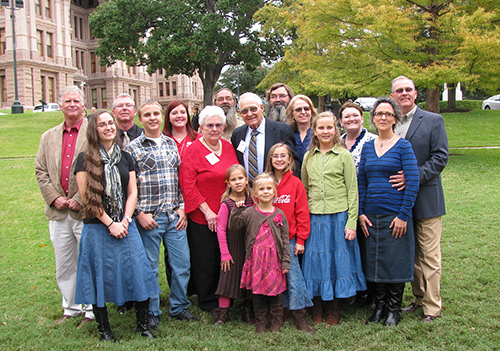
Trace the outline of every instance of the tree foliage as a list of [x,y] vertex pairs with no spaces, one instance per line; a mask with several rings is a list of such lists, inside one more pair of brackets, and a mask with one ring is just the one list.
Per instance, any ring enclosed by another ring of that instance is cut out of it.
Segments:
[[149,74],[160,68],[164,69],[167,75],[180,74],[192,75],[198,73],[202,81],[204,89],[204,104],[210,103],[215,85],[224,66],[243,63],[252,66],[258,66],[263,61],[274,60],[282,55],[283,43],[281,37],[274,35],[271,31],[264,36],[259,33],[252,18],[255,12],[266,3],[262,0],[247,0],[243,1],[223,0],[108,0],[100,5],[90,17],[90,27],[94,36],[99,39],[99,46],[95,53],[100,56],[103,63],[110,65],[119,60],[123,60],[129,65],[147,65]]
[[253,92],[261,96],[265,94],[265,88],[257,88],[257,86],[266,76],[269,71],[269,68],[264,66],[259,66],[254,68],[238,65],[229,67],[221,76],[217,85],[216,90],[222,88],[229,88],[236,96],[238,92],[238,86],[240,95],[246,92]]
[[496,91],[500,85],[498,66],[500,59],[500,3],[495,0],[464,1],[458,0],[286,0],[279,3],[268,4],[256,14],[256,19],[266,19],[264,31],[278,30],[281,34],[294,37],[293,44],[285,53],[284,59],[275,65],[272,71],[261,84],[266,85],[279,80],[284,81],[300,91],[322,95],[329,93],[335,95],[343,92],[360,95],[380,95],[389,93],[389,82],[394,76],[405,75],[411,77],[420,88],[427,88],[427,106],[432,110],[438,110],[439,86],[445,83],[454,84],[460,82],[469,89],[480,88],[487,91]]

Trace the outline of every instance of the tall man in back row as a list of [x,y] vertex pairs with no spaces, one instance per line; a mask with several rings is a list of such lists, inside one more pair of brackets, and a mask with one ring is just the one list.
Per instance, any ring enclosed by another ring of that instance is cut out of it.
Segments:
[[417,93],[413,80],[401,75],[393,80],[391,86],[391,97],[400,107],[402,118],[396,127],[396,133],[411,142],[418,163],[420,178],[420,187],[413,210],[413,216],[415,239],[415,269],[412,287],[415,298],[411,305],[403,310],[412,313],[422,307],[424,315],[422,321],[431,322],[440,315],[442,306],[440,291],[441,271],[441,250],[440,246],[442,223],[442,217],[445,213],[445,206],[443,190],[441,180],[441,173],[448,162],[448,142],[443,118],[441,115],[421,110],[415,103]]
[[61,324],[70,319],[83,314],[85,317],[78,327],[79,328],[85,323],[93,320],[92,305],[82,305],[74,303],[79,245],[83,223],[82,201],[77,186],[74,170],[76,159],[79,153],[85,150],[87,142],[87,121],[84,117],[85,104],[83,92],[77,86],[71,86],[64,89],[60,94],[59,105],[64,117],[64,122],[42,134],[39,148],[35,161],[36,178],[45,203],[45,214],[49,222],[49,234],[54,247],[56,268],[56,279],[62,296],[63,318],[56,323]]

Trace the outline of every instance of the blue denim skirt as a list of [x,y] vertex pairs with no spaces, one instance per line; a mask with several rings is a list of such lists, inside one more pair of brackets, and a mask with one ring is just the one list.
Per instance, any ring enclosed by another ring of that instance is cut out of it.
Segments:
[[371,282],[390,283],[400,283],[413,281],[414,269],[414,235],[412,218],[409,218],[407,224],[407,231],[402,237],[397,239],[392,236],[392,229],[389,227],[392,221],[397,216],[397,212],[392,214],[372,215],[366,214],[373,226],[368,228],[369,233],[369,237],[365,239],[366,250],[365,253],[365,270],[366,280]]
[[305,245],[305,250],[303,258],[303,272],[307,290],[311,299],[316,296],[320,296],[323,301],[330,301],[336,298],[346,298],[356,295],[357,291],[366,290],[366,282],[362,269],[360,252],[357,238],[350,241],[345,239],[344,229],[348,219],[347,211],[338,213],[317,215],[311,213],[311,233]]
[[84,304],[96,304],[100,307],[104,307],[105,303],[110,302],[121,305],[128,301],[143,301],[160,294],[159,284],[152,272],[151,266],[146,256],[142,241],[134,221],[128,226],[128,235],[124,238],[119,239],[110,235],[107,227],[102,224],[90,224],[84,223],[80,243],[80,248],[78,262],[75,298],[75,303]]

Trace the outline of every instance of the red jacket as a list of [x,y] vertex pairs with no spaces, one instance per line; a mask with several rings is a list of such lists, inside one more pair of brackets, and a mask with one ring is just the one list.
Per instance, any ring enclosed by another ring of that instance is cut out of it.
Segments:
[[282,179],[277,188],[278,197],[274,202],[274,206],[282,210],[285,214],[289,223],[289,239],[297,238],[297,243],[303,245],[305,241],[308,237],[310,232],[310,219],[307,194],[303,184],[300,179],[294,176],[291,170],[284,174]]

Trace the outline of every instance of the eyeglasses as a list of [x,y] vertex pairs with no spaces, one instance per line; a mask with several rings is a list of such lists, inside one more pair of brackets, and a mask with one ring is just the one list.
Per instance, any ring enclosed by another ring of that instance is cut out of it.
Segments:
[[97,128],[106,128],[111,126],[115,126],[115,124],[114,120],[110,120],[110,121],[106,123],[107,122],[102,122],[97,124]]
[[375,115],[376,116],[380,118],[383,116],[390,117],[395,117],[396,115],[394,113],[390,112],[385,112],[379,111],[381,112],[376,112]]
[[270,157],[275,160],[282,158],[280,159],[285,159],[285,160],[290,157],[289,155],[285,154],[274,154]]
[[134,105],[129,103],[125,104],[119,104],[115,105],[114,109],[115,108],[119,108],[121,109],[123,108],[127,108],[129,109],[134,108]]
[[251,106],[253,107],[242,109],[244,110],[240,110],[240,114],[242,115],[246,115],[250,112],[255,113],[258,111],[259,107],[255,106]]
[[307,112],[311,110],[309,106],[308,108],[307,106],[305,107],[299,107],[294,109],[294,111],[298,113],[303,112],[301,111]]
[[288,94],[272,94],[271,96],[270,94],[270,99],[284,99],[288,97]]
[[205,127],[209,129],[213,129],[215,127],[216,129],[220,129],[224,127],[224,124],[220,123],[216,123],[218,124],[206,124]]
[[410,87],[405,87],[407,88],[400,88],[396,89],[393,93],[401,94],[405,92],[408,93],[410,93],[414,91],[414,88]]

